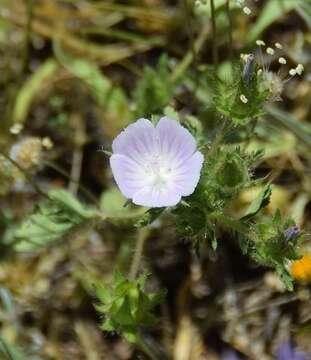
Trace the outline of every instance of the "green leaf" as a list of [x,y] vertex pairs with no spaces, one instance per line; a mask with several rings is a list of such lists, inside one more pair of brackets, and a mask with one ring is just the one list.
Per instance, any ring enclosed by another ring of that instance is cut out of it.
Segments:
[[131,116],[127,97],[122,88],[113,84],[110,79],[103,74],[95,63],[87,60],[75,58],[69,55],[64,53],[58,41],[55,38],[53,45],[55,55],[61,64],[71,73],[87,85],[93,98],[101,109],[103,110],[103,115],[105,119],[104,125],[109,124],[108,130],[110,131],[110,126],[114,132],[118,132],[130,122],[130,118]]
[[171,106],[166,106],[163,111],[164,115],[170,117],[171,119],[175,119],[176,121],[180,121],[179,115],[177,111]]
[[135,223],[135,227],[140,228],[144,227],[151,224],[154,221],[163,213],[166,208],[154,208],[150,209]]
[[59,189],[61,190],[50,191],[49,196],[52,201],[53,202],[57,203],[62,207],[69,209],[67,210],[73,212],[80,216],[80,217],[85,219],[89,219],[93,218],[96,214],[95,210],[85,206],[73,195],[69,192],[65,190]]
[[33,213],[28,216],[13,232],[11,236],[11,242],[15,250],[19,252],[39,250],[38,249],[51,244],[67,235],[81,225],[96,218],[96,211],[83,205],[70,193],[64,190],[57,190],[49,193],[49,200],[42,203],[35,207]]
[[[113,278],[112,283],[110,287],[99,285],[95,286],[96,295],[101,304],[94,304],[97,311],[104,316],[104,320],[100,329],[107,331],[115,331],[120,332],[122,336],[131,342],[136,342],[140,325],[152,325],[156,323],[157,319],[151,312],[155,305],[163,301],[165,292],[161,291],[153,293],[146,293],[143,288],[149,274],[145,273],[135,280],[129,280],[121,275],[119,272],[115,272]],[[109,300],[109,306],[107,303]]]
[[56,60],[52,59],[48,59],[29,77],[19,90],[16,96],[15,101],[13,108],[12,115],[12,123],[23,123],[27,119],[30,109],[32,103],[40,92],[46,85],[48,78],[50,78],[58,71],[60,67]]
[[250,205],[246,212],[246,214],[241,218],[244,220],[249,220],[249,219],[254,217],[258,212],[269,204],[271,195],[272,193],[272,189],[270,184],[267,184],[253,201]]
[[136,206],[134,205],[123,196],[117,187],[112,187],[102,193],[100,200],[100,206],[103,211],[108,218],[118,220],[134,219],[134,222],[145,210],[145,208]]

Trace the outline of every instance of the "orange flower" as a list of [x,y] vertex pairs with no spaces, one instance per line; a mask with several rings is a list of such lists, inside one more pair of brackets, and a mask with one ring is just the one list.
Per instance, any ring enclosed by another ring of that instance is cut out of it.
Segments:
[[307,282],[311,280],[311,253],[304,253],[301,259],[293,261],[290,266],[290,270],[292,277],[298,281],[300,281]]

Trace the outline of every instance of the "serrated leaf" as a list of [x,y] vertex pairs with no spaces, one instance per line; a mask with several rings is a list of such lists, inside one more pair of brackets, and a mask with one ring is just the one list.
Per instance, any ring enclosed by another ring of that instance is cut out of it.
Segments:
[[51,78],[61,68],[55,59],[48,59],[27,79],[23,85],[19,90],[15,98],[15,101],[12,112],[12,123],[24,123],[27,118],[32,103],[43,87],[46,85],[48,78]]
[[101,289],[95,289],[97,294],[103,298],[104,302],[109,298],[111,306],[107,306],[103,303],[94,305],[97,311],[104,316],[104,322],[101,328],[106,331],[119,331],[127,340],[132,342],[137,340],[136,336],[141,325],[152,325],[156,323],[157,319],[151,312],[154,306],[160,302],[163,301],[165,292],[161,291],[153,293],[146,293],[143,288],[149,274],[145,273],[135,280],[129,280],[121,275],[119,272],[116,277],[114,274],[112,285],[108,288],[105,287],[105,291],[101,294]]
[[73,195],[69,192],[61,189],[62,190],[57,190],[49,192],[49,196],[51,200],[56,202],[60,205],[77,214],[81,217],[87,219],[93,218],[96,214],[95,210],[85,206]]
[[87,207],[82,204],[70,193],[64,190],[56,190],[48,194],[50,200],[42,203],[35,207],[34,212],[20,224],[11,235],[12,237],[11,241],[15,250],[19,252],[36,250],[51,244],[67,235],[78,226],[96,217],[96,211],[91,208]]

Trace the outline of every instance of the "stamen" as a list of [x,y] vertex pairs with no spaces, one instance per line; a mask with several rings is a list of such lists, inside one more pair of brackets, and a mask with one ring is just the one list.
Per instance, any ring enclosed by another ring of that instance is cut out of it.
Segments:
[[240,94],[240,99],[242,103],[247,104],[248,102],[248,101],[247,97],[243,94],[241,96]]
[[299,75],[303,75],[302,74],[304,70],[304,66],[302,64],[298,64],[295,70],[297,71],[295,72]]
[[247,15],[250,15],[252,11],[251,10],[251,9],[246,6],[243,8],[243,12]]
[[259,46],[265,46],[266,45],[264,41],[262,40],[256,40],[256,45]]
[[273,48],[269,47],[266,49],[266,53],[270,55],[274,55],[275,52]]
[[278,63],[285,65],[287,62],[285,58],[284,57],[280,57],[278,61],[280,62]]
[[293,68],[289,70],[289,75],[291,76],[295,76],[297,74],[297,70]]

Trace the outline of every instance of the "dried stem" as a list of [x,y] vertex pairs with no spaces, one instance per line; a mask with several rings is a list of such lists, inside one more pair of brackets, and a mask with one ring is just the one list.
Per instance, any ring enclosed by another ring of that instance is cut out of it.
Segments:
[[68,187],[69,191],[75,195],[78,191],[80,178],[81,174],[83,157],[83,147],[85,140],[85,130],[83,120],[78,114],[74,114],[71,119],[75,128],[74,140],[75,144],[74,148],[70,178],[70,181]]

